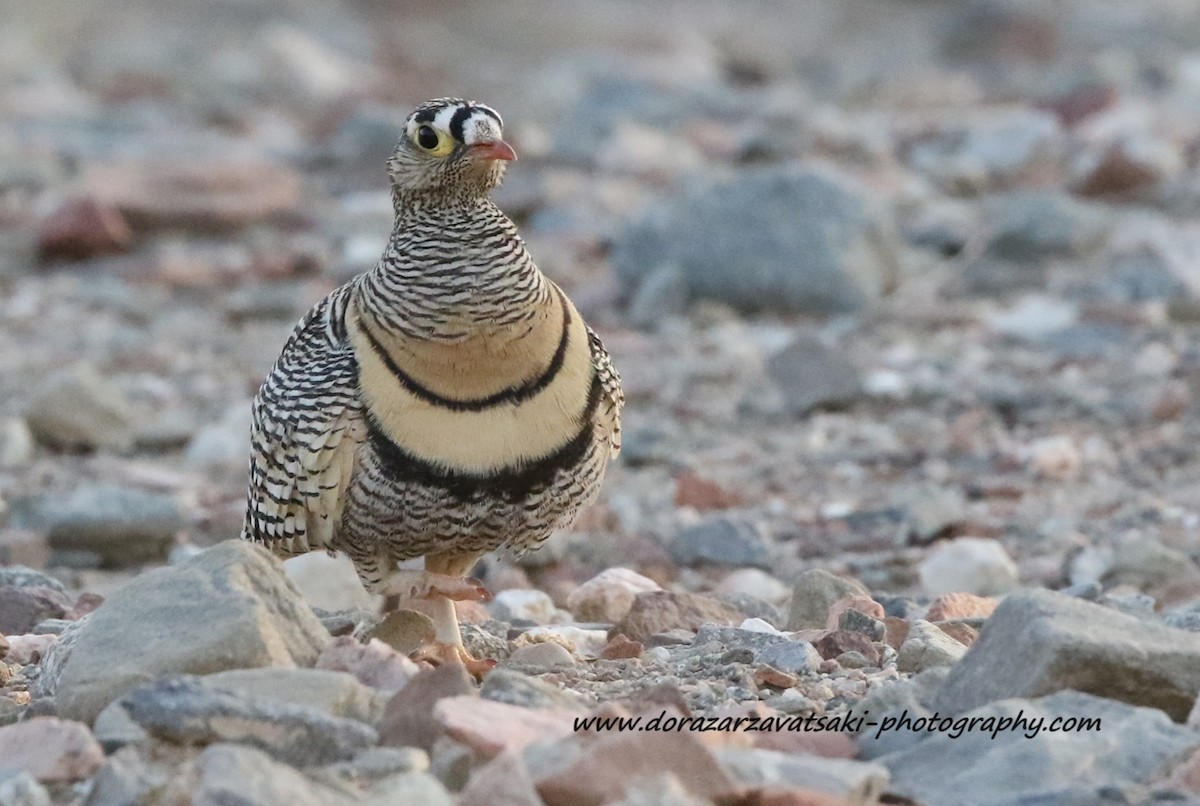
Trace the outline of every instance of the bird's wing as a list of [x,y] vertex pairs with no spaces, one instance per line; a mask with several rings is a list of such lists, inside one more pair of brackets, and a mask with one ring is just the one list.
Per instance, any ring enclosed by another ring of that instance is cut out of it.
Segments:
[[366,425],[357,388],[357,365],[345,330],[345,314],[352,286],[343,286],[313,308],[297,326],[254,401],[248,504],[242,537],[268,546],[278,554],[293,555],[330,546],[355,464],[358,447],[366,437]]
[[621,430],[620,423],[621,413],[624,403],[624,396],[620,382],[620,376],[613,365],[610,357],[598,335],[589,327],[587,329],[593,365],[601,386],[601,399],[597,414],[598,422],[607,434],[611,449],[611,454],[614,458],[619,453],[621,446]]

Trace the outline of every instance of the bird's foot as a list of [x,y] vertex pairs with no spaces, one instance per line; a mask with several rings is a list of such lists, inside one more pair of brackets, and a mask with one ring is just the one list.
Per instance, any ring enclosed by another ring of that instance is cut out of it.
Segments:
[[465,648],[460,645],[448,644],[440,642],[433,642],[414,653],[413,659],[419,661],[423,660],[437,666],[455,663],[461,663],[473,677],[480,680],[496,667],[497,661],[493,659],[477,659],[468,653]]
[[415,600],[441,597],[456,601],[489,601],[492,595],[478,579],[421,570],[406,570],[395,571],[386,581],[382,593]]

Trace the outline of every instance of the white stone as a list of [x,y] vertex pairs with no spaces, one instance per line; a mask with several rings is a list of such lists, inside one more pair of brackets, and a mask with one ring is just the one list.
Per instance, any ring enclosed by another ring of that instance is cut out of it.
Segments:
[[285,573],[299,590],[309,605],[327,611],[334,611],[355,608],[371,610],[378,607],[379,597],[368,594],[361,583],[350,559],[344,555],[331,556],[324,552],[311,552],[286,560],[283,565]]
[[596,622],[615,623],[620,621],[629,611],[637,594],[662,590],[658,583],[627,568],[618,567],[607,569],[581,585],[567,597],[567,605],[575,617],[585,622]]
[[742,568],[734,571],[725,576],[715,588],[715,592],[721,594],[748,594],[769,602],[780,604],[787,600],[791,593],[790,587],[764,571],[754,568]]
[[764,620],[757,618],[747,618],[739,625],[738,629],[754,632],[778,635],[785,635],[782,632]]
[[938,545],[919,566],[919,575],[923,588],[932,596],[958,592],[964,592],[984,596],[1004,594],[1018,585],[1017,566],[1002,546],[996,540],[973,537],[961,537]]
[[1082,467],[1082,455],[1072,439],[1064,435],[1038,439],[1030,444],[1027,450],[1029,467],[1037,477],[1058,480],[1067,480],[1077,477]]
[[1012,307],[1004,311],[993,312],[986,316],[986,323],[991,331],[1004,335],[1029,339],[1035,339],[1063,329],[1077,323],[1079,316],[1079,308],[1076,304],[1045,296],[1031,295],[1025,297]]
[[607,631],[586,629],[571,625],[556,625],[535,627],[521,634],[513,643],[517,647],[546,642],[558,643],[578,657],[585,659],[596,659],[608,641]]
[[549,595],[540,590],[513,588],[498,592],[490,606],[490,610],[498,619],[507,621],[516,620],[530,621],[541,625],[555,623],[562,620],[560,614]]

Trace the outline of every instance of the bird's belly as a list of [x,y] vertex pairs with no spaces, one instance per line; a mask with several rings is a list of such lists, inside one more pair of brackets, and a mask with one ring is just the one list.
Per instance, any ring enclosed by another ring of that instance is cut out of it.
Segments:
[[532,466],[480,476],[430,473],[430,468],[409,466],[371,439],[364,446],[359,468],[348,490],[337,543],[352,553],[385,548],[394,561],[441,552],[483,552],[505,547],[520,551],[538,546],[556,529],[569,525],[580,508],[594,500],[608,460],[607,446],[596,439],[590,428],[581,433],[577,450],[565,450],[542,466]]

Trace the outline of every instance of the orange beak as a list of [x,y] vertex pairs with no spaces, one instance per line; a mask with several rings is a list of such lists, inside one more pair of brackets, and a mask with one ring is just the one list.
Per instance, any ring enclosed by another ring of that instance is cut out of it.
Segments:
[[480,143],[469,146],[469,153],[475,160],[494,160],[513,161],[517,160],[517,155],[511,146],[503,140],[496,140],[488,142]]

